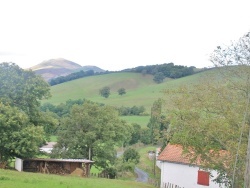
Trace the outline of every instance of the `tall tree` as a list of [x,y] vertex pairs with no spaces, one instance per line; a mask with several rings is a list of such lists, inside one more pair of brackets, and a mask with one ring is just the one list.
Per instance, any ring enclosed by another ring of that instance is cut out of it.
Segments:
[[154,102],[152,107],[151,110],[151,116],[148,125],[147,125],[150,130],[150,139],[152,144],[161,144],[165,142],[166,142],[166,132],[168,129],[169,123],[162,111],[163,100],[161,99],[159,99]]
[[95,161],[95,165],[102,168],[108,168],[109,164],[113,164],[116,157],[115,146],[121,146],[125,141],[130,140],[130,128],[124,121],[120,120],[117,112],[112,107],[104,106],[100,106],[96,104],[90,103],[85,103],[82,105],[75,105],[72,109],[69,117],[63,119],[62,124],[62,130],[59,134],[58,145],[54,152],[55,156],[61,157],[72,158],[87,158]]

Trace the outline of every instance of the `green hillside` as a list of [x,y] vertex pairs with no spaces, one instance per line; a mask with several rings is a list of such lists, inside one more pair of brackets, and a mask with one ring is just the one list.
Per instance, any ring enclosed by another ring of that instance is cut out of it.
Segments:
[[[84,98],[93,101],[110,105],[117,106],[122,106],[131,107],[135,105],[138,106],[144,106],[149,114],[153,102],[159,98],[163,97],[163,93],[164,89],[176,88],[178,86],[184,84],[189,84],[197,82],[204,74],[205,72],[190,76],[177,79],[166,79],[162,84],[156,84],[153,80],[153,75],[143,75],[139,73],[114,73],[110,74],[87,77],[75,80],[57,85],[51,87],[52,97],[48,100],[41,101],[44,102],[48,102],[54,104],[59,104],[64,102],[70,99],[82,99]],[[105,98],[99,95],[99,89],[105,86],[109,86],[111,89],[111,94],[109,98]],[[117,90],[122,87],[125,88],[127,92],[126,94],[122,96],[118,95]]]

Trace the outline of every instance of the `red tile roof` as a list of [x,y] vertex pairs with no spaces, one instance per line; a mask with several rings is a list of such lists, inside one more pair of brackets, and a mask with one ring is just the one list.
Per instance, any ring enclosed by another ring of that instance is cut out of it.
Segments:
[[163,161],[178,163],[191,164],[190,159],[188,156],[183,154],[183,147],[180,145],[174,145],[168,144],[161,153],[158,158],[158,160]]

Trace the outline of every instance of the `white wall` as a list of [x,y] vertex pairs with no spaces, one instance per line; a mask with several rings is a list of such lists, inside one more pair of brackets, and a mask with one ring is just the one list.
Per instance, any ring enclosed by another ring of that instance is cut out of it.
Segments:
[[54,148],[40,148],[40,151],[48,153],[51,153],[53,149]]
[[19,158],[16,158],[15,163],[15,169],[18,171],[23,171],[23,160]]
[[[161,169],[161,188],[164,188],[164,183],[171,183],[178,186],[188,188],[207,188],[205,187],[214,188],[220,188],[219,184],[217,184],[213,182],[211,176],[210,179],[209,186],[199,185],[197,183],[198,173],[199,167],[193,167],[188,165],[172,163],[164,162],[162,162]],[[217,174],[216,171],[212,171],[213,178],[216,178]]]

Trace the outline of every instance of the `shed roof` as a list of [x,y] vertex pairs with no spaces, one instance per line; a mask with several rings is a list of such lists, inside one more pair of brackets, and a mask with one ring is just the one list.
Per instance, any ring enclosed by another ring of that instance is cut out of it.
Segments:
[[79,163],[91,163],[95,162],[87,159],[58,159],[42,158],[32,158],[30,159],[22,159],[25,161],[40,161],[55,162],[64,162]]

